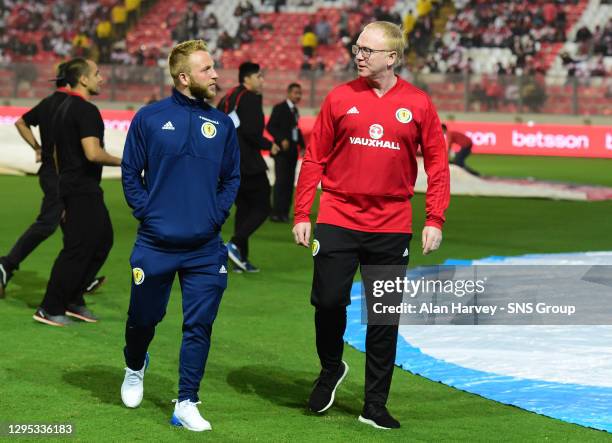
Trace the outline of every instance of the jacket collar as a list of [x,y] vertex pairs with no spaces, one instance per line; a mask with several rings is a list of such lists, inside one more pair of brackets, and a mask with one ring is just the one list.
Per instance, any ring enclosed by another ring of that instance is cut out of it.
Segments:
[[205,109],[211,106],[203,100],[191,98],[180,92],[175,88],[173,86],[172,92],[172,96],[174,101],[179,104],[184,106],[188,106],[201,108],[205,108]]

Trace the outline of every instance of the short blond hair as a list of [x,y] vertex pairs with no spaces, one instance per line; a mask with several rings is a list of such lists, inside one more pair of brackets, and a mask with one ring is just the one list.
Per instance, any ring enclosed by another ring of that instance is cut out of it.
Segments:
[[374,28],[380,30],[385,38],[389,50],[396,52],[396,66],[401,65],[403,60],[403,54],[405,47],[405,38],[401,27],[394,23],[386,21],[374,21],[364,27],[364,31],[369,28]]
[[190,73],[191,71],[188,61],[189,56],[193,53],[199,51],[204,51],[208,52],[207,44],[202,40],[189,40],[177,44],[172,50],[169,56],[168,62],[170,74],[175,82],[175,84],[178,80],[179,73]]

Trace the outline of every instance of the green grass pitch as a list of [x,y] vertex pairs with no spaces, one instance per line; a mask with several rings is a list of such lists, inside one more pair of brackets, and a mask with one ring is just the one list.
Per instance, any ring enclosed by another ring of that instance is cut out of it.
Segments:
[[[364,355],[347,346],[344,355],[352,370],[338,392],[335,406],[320,418],[305,411],[306,399],[318,370],[313,331],[313,310],[309,303],[312,260],[309,251],[293,245],[288,225],[265,223],[252,240],[252,259],[263,271],[255,275],[232,275],[214,326],[212,348],[200,393],[202,414],[212,423],[213,431],[204,435],[170,427],[169,422],[177,389],[178,356],[181,333],[180,291],[175,281],[167,316],[158,328],[150,350],[152,361],[145,379],[145,398],[140,408],[131,411],[122,406],[119,391],[123,376],[122,347],[131,276],[128,260],[137,227],[124,200],[119,181],[110,180],[103,184],[115,231],[115,244],[102,273],[110,278],[100,292],[87,298],[92,309],[102,320],[97,324],[79,324],[66,328],[51,328],[30,319],[44,292],[50,269],[61,243],[58,232],[27,259],[8,287],[7,298],[0,301],[0,423],[72,423],[76,430],[73,441],[171,441],[203,439],[218,441],[436,441],[444,440],[579,441],[611,440],[609,434],[558,421],[471,395],[396,369],[388,408],[403,424],[398,431],[377,431],[356,421],[362,405]],[[612,250],[612,237],[608,234],[612,211],[611,202],[573,202],[526,199],[454,197],[447,215],[448,221],[441,250],[424,258],[420,253],[420,236],[416,234],[412,246],[412,265],[440,263],[447,258],[476,258],[489,255],[606,250]],[[475,156],[469,163],[488,175],[525,176],[612,186],[611,160]],[[4,177],[0,177],[1,220],[0,253],[4,254],[37,213],[41,193],[34,177]],[[414,197],[415,233],[422,229],[424,198],[421,194]],[[232,218],[223,230],[226,241],[233,225]]]

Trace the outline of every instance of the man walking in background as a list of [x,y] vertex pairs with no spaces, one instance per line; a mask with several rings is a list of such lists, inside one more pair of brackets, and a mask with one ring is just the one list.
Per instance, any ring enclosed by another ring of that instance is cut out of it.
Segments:
[[36,321],[53,326],[63,326],[71,322],[67,315],[87,322],[98,322],[97,317],[86,307],[83,294],[88,277],[95,274],[104,263],[112,246],[113,236],[111,221],[103,199],[103,192],[100,186],[103,165],[119,167],[121,159],[107,153],[104,149],[104,124],[98,108],[88,100],[99,93],[102,78],[95,62],[78,58],[72,60],[65,70],[66,81],[71,87],[67,97],[58,108],[52,125],[59,176],[59,195],[62,200],[65,212],[63,246],[53,266],[44,299],[33,317]]
[[302,133],[298,126],[299,116],[297,105],[301,101],[302,93],[301,86],[297,83],[291,83],[287,89],[287,99],[274,106],[267,127],[268,131],[282,150],[274,156],[275,168],[275,183],[273,189],[273,207],[270,219],[275,222],[288,222],[295,179],[295,173],[299,149],[305,145]]
[[249,237],[264,223],[270,212],[270,185],[266,173],[267,167],[260,150],[270,150],[272,155],[276,155],[280,150],[279,146],[263,137],[264,125],[264,115],[262,105],[262,93],[264,81],[259,65],[251,62],[245,62],[239,66],[239,86],[232,89],[222,98],[217,107],[232,118],[237,131],[240,148],[240,170],[241,176],[240,187],[235,201],[236,209],[234,235],[227,244],[228,254],[238,271],[259,272],[258,268],[249,261]]
[[[424,92],[394,75],[394,68],[401,60],[405,43],[400,28],[393,23],[380,21],[367,24],[352,49],[360,78],[334,88],[328,95],[315,122],[298,181],[293,232],[296,243],[308,248],[311,234],[310,211],[320,181],[322,185],[319,213],[312,246],[314,269],[311,302],[315,307],[316,346],[322,369],[309,398],[309,408],[321,414],[333,405],[337,388],[347,375],[348,366],[342,359],[346,321],[346,306],[350,304],[350,291],[357,267],[371,265],[384,265],[402,269],[403,276],[409,259],[409,245],[412,235],[410,199],[413,195],[417,172],[416,154],[420,144],[429,181],[426,196],[426,220],[422,235],[423,254],[427,254],[440,246],[445,212],[449,202],[449,171],[446,147],[437,113],[429,97]],[[381,429],[399,428],[400,424],[388,411],[386,407],[394,367],[399,315],[393,325],[368,324],[366,336],[365,402],[359,421]]]
[[178,43],[169,56],[169,69],[174,82],[172,96],[140,109],[131,123],[126,142],[122,167],[122,181],[126,199],[140,223],[134,248],[130,259],[133,275],[130,303],[126,325],[124,354],[127,367],[121,390],[122,401],[127,407],[134,408],[140,405],[143,397],[143,379],[149,359],[147,350],[154,336],[156,325],[164,318],[173,281],[177,273],[182,291],[183,333],[179,364],[179,392],[171,423],[195,431],[211,430],[211,425],[198,412],[199,398],[198,394],[210,347],[212,328],[227,282],[227,250],[221,239],[220,230],[228,216],[238,190],[240,178],[240,151],[232,119],[205,102],[215,97],[217,76],[212,58],[205,43],[199,39]]
[[[21,117],[15,124],[20,135],[35,152],[36,161],[41,163],[38,173],[40,187],[43,192],[43,198],[39,214],[34,222],[22,235],[16,242],[7,255],[0,258],[0,298],[5,297],[5,291],[9,281],[23,260],[45,240],[55,232],[60,222],[63,209],[63,205],[58,193],[58,177],[53,156],[54,144],[52,123],[59,105],[68,97],[69,86],[66,81],[65,71],[70,62],[59,64],[55,81],[57,90],[40,102]],[[85,292],[92,292],[104,282],[105,277],[95,277],[91,276],[86,285]],[[39,126],[41,143],[39,143],[32,131],[31,126]]]

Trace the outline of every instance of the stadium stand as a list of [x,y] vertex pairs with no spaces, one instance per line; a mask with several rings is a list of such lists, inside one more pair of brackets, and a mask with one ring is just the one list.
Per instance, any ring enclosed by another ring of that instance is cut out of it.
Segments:
[[[95,31],[98,24],[103,21],[111,19],[111,13],[114,8],[122,3],[118,0],[112,0],[92,1],[88,0],[78,1],[65,0],[57,1],[24,1],[4,0],[0,9],[6,31],[2,37],[2,49],[9,61],[52,62],[59,57],[66,57],[70,55],[98,55],[89,53],[95,47],[94,42],[97,38]],[[115,37],[122,37],[117,31]]]
[[[353,75],[350,48],[362,26],[375,18],[403,22],[408,29],[409,46],[400,75],[429,91],[439,109],[450,111],[479,111],[611,114],[607,102],[612,94],[612,84],[609,73],[612,68],[612,36],[611,5],[604,0],[507,2],[503,4],[489,0],[379,0],[372,2],[357,0],[297,0],[252,2],[243,0],[177,0],[171,4],[153,0],[90,0],[28,1],[2,0],[0,6],[0,74],[0,97],[38,98],[48,91],[54,63],[69,56],[84,55],[100,60],[102,72],[111,83],[100,98],[117,101],[142,102],[167,94],[171,86],[163,72],[168,51],[176,41],[200,37],[208,42],[218,67],[224,70],[220,80],[220,89],[225,90],[235,85],[237,65],[248,59],[260,63],[265,69],[266,81],[265,105],[269,105],[283,98],[285,85],[297,78],[303,84],[306,103],[315,109],[330,89]],[[316,49],[303,52],[302,37],[307,28],[315,32]]]
[[604,4],[598,0],[590,1],[584,13],[569,34],[567,40],[560,51],[559,57],[554,60],[549,73],[564,80],[569,76],[576,76],[586,79],[590,77],[604,77],[612,68],[612,4]]
[[171,6],[162,2],[157,2],[137,23],[126,35],[125,43],[128,53],[133,55],[140,51],[150,48],[157,48],[166,52],[171,45],[172,41],[171,31],[177,26],[179,21],[183,17],[175,11],[181,11],[187,8],[187,0],[175,0]]
[[[566,82],[566,73],[561,69],[564,44],[570,50],[577,45],[571,42],[585,23],[595,28],[599,23],[600,38],[591,41],[605,41],[609,5],[600,5],[599,0],[567,2],[553,2],[545,1],[500,3],[483,0],[467,2],[456,0],[452,3],[456,10],[448,18],[444,32],[435,35],[414,72],[439,74],[456,74],[454,83],[438,83],[431,91],[442,110],[491,110],[509,112],[525,111],[554,113],[610,114],[607,104],[610,86],[597,81],[584,84]],[[610,68],[602,54],[589,64],[599,76],[605,77]],[[579,109],[574,98],[578,95],[584,98]],[[605,51],[606,43],[597,45],[600,51]],[[466,87],[470,97],[466,101]]]
[[483,0],[464,4],[458,0],[454,2],[458,12],[449,18],[443,40],[450,51],[473,49],[468,55],[474,62],[472,68],[475,73],[493,73],[500,62],[504,69],[512,71],[519,69],[546,72],[565,40],[567,32],[574,26],[588,3],[584,0],[559,4],[550,1],[518,2],[501,3]]

